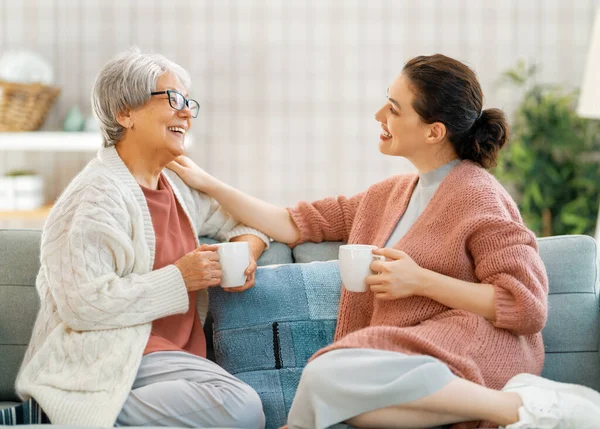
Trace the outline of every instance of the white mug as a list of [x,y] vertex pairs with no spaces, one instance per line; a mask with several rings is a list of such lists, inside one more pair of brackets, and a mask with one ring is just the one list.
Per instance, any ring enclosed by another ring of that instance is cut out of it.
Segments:
[[226,288],[243,286],[246,282],[245,270],[248,268],[250,261],[248,242],[229,242],[227,243],[221,243],[217,244],[218,248],[217,252],[219,256],[219,260],[221,267],[222,274],[221,287]]
[[365,292],[369,290],[369,286],[366,283],[366,277],[375,273],[370,268],[371,263],[376,260],[380,260],[385,261],[385,256],[373,255],[372,250],[377,249],[377,246],[352,244],[350,245],[343,245],[339,247],[339,260],[341,277],[345,288],[351,292]]

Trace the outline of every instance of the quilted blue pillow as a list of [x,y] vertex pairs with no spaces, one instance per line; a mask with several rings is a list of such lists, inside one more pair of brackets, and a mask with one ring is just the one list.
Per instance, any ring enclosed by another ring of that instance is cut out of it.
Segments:
[[255,287],[243,293],[226,293],[220,288],[211,288],[210,293],[210,310],[214,319],[215,362],[253,387],[261,397],[266,417],[266,429],[277,428],[284,425],[304,366],[309,358],[319,349],[331,343],[334,336],[341,286],[338,261],[266,266],[257,268]]

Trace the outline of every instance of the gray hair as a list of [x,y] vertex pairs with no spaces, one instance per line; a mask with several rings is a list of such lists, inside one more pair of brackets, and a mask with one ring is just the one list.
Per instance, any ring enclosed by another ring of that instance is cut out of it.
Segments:
[[104,147],[110,147],[121,141],[125,133],[125,128],[117,122],[117,114],[127,109],[135,109],[149,102],[151,97],[150,93],[156,90],[157,79],[162,75],[168,72],[174,73],[188,91],[191,83],[190,75],[184,68],[158,54],[144,54],[138,48],[134,47],[118,55],[106,64],[100,71],[95,81],[91,96],[92,110],[100,124]]

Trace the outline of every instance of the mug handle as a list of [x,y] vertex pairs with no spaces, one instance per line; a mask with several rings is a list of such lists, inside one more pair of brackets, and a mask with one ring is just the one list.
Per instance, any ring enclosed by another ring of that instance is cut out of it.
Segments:
[[[386,259],[386,257],[382,255],[372,255],[373,259],[372,260],[373,262],[377,260],[381,261],[385,261]],[[372,270],[373,274],[381,274],[381,272],[374,273]]]

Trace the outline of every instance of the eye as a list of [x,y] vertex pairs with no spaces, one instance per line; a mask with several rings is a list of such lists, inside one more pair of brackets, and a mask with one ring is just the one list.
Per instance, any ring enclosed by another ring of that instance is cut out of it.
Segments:
[[398,115],[398,112],[391,106],[390,105],[389,110],[393,115]]

